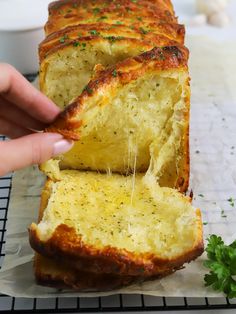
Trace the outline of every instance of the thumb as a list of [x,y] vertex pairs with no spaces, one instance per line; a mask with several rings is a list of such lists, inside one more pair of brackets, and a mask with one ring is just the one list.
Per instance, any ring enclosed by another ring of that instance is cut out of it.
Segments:
[[34,164],[38,164],[42,163],[50,158],[65,152],[69,150],[73,146],[73,142],[68,140],[64,139],[62,135],[54,133],[35,133],[16,139],[4,142],[0,142],[0,176],[15,170]]

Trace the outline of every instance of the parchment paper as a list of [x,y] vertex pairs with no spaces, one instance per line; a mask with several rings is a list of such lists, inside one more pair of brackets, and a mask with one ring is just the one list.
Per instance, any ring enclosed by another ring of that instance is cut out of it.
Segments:
[[[236,238],[236,207],[230,205],[229,198],[236,198],[236,74],[236,43],[228,42],[223,44],[201,37],[190,37],[187,44],[191,52],[190,67],[192,80],[191,121],[191,187],[194,193],[194,205],[202,209],[203,221],[209,223],[204,226],[205,239],[209,233],[215,233],[221,235],[227,243]],[[14,176],[7,226],[6,253],[3,267],[0,273],[0,292],[13,296],[22,297],[89,296],[109,295],[119,293],[140,293],[158,296],[203,297],[218,296],[220,295],[204,287],[203,276],[207,271],[202,265],[205,255],[186,266],[186,268],[164,279],[133,286],[123,289],[106,293],[78,293],[67,291],[61,292],[55,289],[37,286],[34,281],[32,257],[33,259],[33,252],[28,242],[28,234],[27,229],[32,221],[37,221],[40,194],[41,188],[45,179],[35,166],[24,170],[16,172]]]

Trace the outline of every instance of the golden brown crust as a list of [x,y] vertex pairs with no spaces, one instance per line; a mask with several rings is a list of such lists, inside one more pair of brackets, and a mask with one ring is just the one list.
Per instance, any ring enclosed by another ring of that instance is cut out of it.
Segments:
[[134,276],[121,276],[113,274],[93,273],[74,269],[69,265],[64,262],[58,263],[58,261],[52,259],[46,258],[36,253],[34,261],[35,274],[36,280],[39,285],[44,285],[60,289],[71,289],[79,291],[89,292],[102,291],[107,291],[116,289],[133,284],[140,283],[144,281],[149,280],[159,279],[170,274],[174,272],[175,270],[170,271],[154,277]]
[[[91,80],[82,93],[75,101],[74,103],[69,106],[60,114],[56,120],[46,131],[51,132],[56,132],[61,134],[65,137],[74,140],[79,140],[79,135],[76,129],[78,122],[73,119],[77,113],[81,112],[88,97],[91,97],[100,90],[98,89],[104,90],[108,86],[123,85],[142,76],[145,73],[149,71],[154,73],[177,68],[180,69],[187,69],[188,51],[185,47],[179,46],[173,46],[171,47],[155,48],[136,57],[127,59],[103,71],[99,72],[99,77]],[[112,74],[115,69],[118,75],[115,78]],[[79,122],[82,126],[82,121]]]
[[78,39],[67,39],[66,42],[60,43],[58,40],[57,44],[53,43],[46,45],[40,49],[40,60],[42,63],[44,59],[56,52],[61,52],[68,47],[78,45],[77,49],[84,49],[80,47],[84,44],[86,45],[88,44],[92,45],[99,42],[107,42],[112,45],[115,42],[121,45],[129,45],[130,48],[135,47],[140,47],[140,51],[150,50],[156,46],[160,47],[169,46],[174,46],[178,44],[178,43],[164,36],[160,35],[154,35],[152,40],[144,40],[137,38],[118,37],[110,36],[105,37],[99,36],[93,36],[81,37]]
[[[183,142],[183,149],[184,155],[183,155],[181,164],[182,174],[180,175],[176,184],[176,188],[181,192],[184,193],[188,190],[190,174],[190,160],[189,141],[189,123],[187,123],[186,126],[185,130],[183,133],[184,135],[182,140]],[[185,120],[189,122],[190,108],[190,91],[189,94],[186,96],[185,103],[187,105],[187,109],[185,112]],[[191,80],[189,78],[187,84],[190,85],[189,81]]]
[[199,241],[192,250],[174,259],[166,259],[146,254],[140,254],[138,255],[128,251],[110,247],[105,247],[102,249],[98,249],[92,246],[86,245],[76,233],[74,229],[62,224],[58,226],[49,240],[45,241],[41,241],[35,228],[31,226],[30,233],[30,245],[39,253],[48,257],[55,257],[60,261],[65,261],[75,269],[98,273],[110,273],[122,275],[141,276],[155,276],[171,270],[181,268],[183,264],[195,259],[203,253],[203,244],[201,238],[201,230],[199,230]]
[[88,24],[73,26],[61,30],[49,36],[40,44],[39,51],[40,61],[42,62],[44,58],[68,46],[74,46],[80,49],[82,44],[87,42],[92,44],[97,41],[102,40],[109,41],[111,45],[118,41],[122,46],[123,43],[128,43],[131,45],[143,46],[143,51],[148,50],[156,46],[160,47],[167,46],[174,46],[179,44],[177,43],[183,43],[184,39],[184,32],[181,32],[180,35],[173,36],[163,33],[165,30],[158,30],[154,32],[143,33],[142,29],[135,28],[131,30],[127,27],[122,25],[115,25],[111,26],[107,24],[100,24]]
[[[177,19],[174,15],[173,7],[169,1],[162,0],[150,1],[140,0],[136,2],[128,0],[111,1],[107,0],[106,1],[100,0],[95,2],[88,0],[81,1],[60,1],[53,3],[49,6],[49,19],[45,27],[45,30],[47,35],[67,26],[83,23],[89,24],[90,23],[103,21],[104,16],[107,23],[112,24],[117,22],[115,21],[129,21],[129,27],[135,22],[136,17],[142,17],[142,20],[136,20],[142,22],[144,21],[153,22],[159,21],[163,23],[176,23]],[[139,26],[142,26],[141,22]]]
[[185,29],[184,25],[177,24],[173,23],[170,24],[166,23],[157,23],[159,21],[149,24],[151,31],[144,31],[144,28],[140,27],[140,23],[135,23],[131,28],[125,24],[109,24],[104,22],[84,24],[79,24],[66,27],[67,28],[60,29],[53,33],[49,35],[44,39],[40,45],[40,47],[44,46],[53,42],[62,41],[72,38],[74,39],[78,39],[82,37],[90,36],[93,30],[92,35],[96,36],[100,34],[104,37],[108,36],[112,36],[116,37],[123,36],[133,38],[138,38],[147,39],[151,40],[155,35],[161,35],[166,37],[170,39],[183,44],[184,41]]
[[[122,3],[123,6],[131,4],[135,4],[135,1],[125,0],[120,1],[100,0],[93,1],[89,0],[62,0],[58,1],[54,1],[49,4],[49,15],[53,14],[53,11],[61,10],[65,9],[66,10],[70,7],[77,8],[82,6],[87,8],[94,7],[99,7],[102,5],[105,7],[112,4],[114,9],[114,6],[115,8],[117,3],[120,4]],[[174,13],[173,6],[170,0],[151,0],[141,1],[139,0],[139,5],[141,2],[150,5],[154,5],[158,7],[163,7],[164,9],[168,9],[173,15]]]

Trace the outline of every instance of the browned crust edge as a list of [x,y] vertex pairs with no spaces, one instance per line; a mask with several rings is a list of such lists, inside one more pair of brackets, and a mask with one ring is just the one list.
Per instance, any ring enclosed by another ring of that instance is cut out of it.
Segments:
[[[137,276],[122,276],[114,274],[105,274],[101,273],[99,274],[82,271],[73,269],[69,266],[58,266],[58,261],[56,260],[46,258],[36,253],[34,261],[35,273],[36,280],[37,284],[45,286],[53,287],[59,289],[71,289],[78,291],[90,292],[103,291],[108,291],[121,288],[133,284],[137,284],[149,280],[159,279],[171,274],[177,270],[174,269],[169,271],[153,277]],[[57,272],[50,271],[51,267]]]
[[127,251],[110,247],[106,247],[103,249],[98,249],[92,246],[84,244],[74,230],[62,224],[63,225],[58,226],[49,240],[45,241],[41,241],[33,224],[30,229],[30,243],[33,249],[44,256],[51,257],[55,257],[60,261],[66,261],[73,268],[90,272],[99,273],[111,273],[123,275],[140,276],[154,276],[174,268],[176,269],[181,268],[184,263],[187,263],[195,259],[203,253],[203,242],[200,234],[198,241],[192,250],[174,259],[165,259],[150,255],[144,254],[137,255]]
[[[125,44],[129,43],[131,46],[134,45],[142,47],[144,52],[145,48],[149,47],[148,51],[156,46],[160,47],[169,46],[175,46],[179,44],[178,40],[168,38],[168,37],[162,34],[150,34],[144,37],[140,34],[141,32],[140,30],[135,37],[130,34],[119,36],[112,31],[110,36],[109,34],[106,35],[102,34],[96,35],[85,34],[79,37],[77,36],[72,36],[66,39],[61,43],[59,38],[57,36],[56,38],[46,42],[42,42],[39,48],[39,57],[41,63],[50,56],[55,53],[60,52],[68,47],[76,45],[80,43],[90,44],[95,43],[101,41],[106,41],[112,44],[115,42],[119,42],[119,44]],[[64,30],[64,37],[67,33],[67,29]],[[63,35],[61,38],[64,38]]]

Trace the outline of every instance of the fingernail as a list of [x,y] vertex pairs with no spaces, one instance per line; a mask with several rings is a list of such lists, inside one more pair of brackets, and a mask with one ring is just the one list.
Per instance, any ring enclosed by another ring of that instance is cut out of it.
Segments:
[[58,155],[66,152],[71,149],[73,145],[73,141],[65,140],[67,139],[63,139],[59,141],[54,144],[53,154],[53,158],[54,157]]

